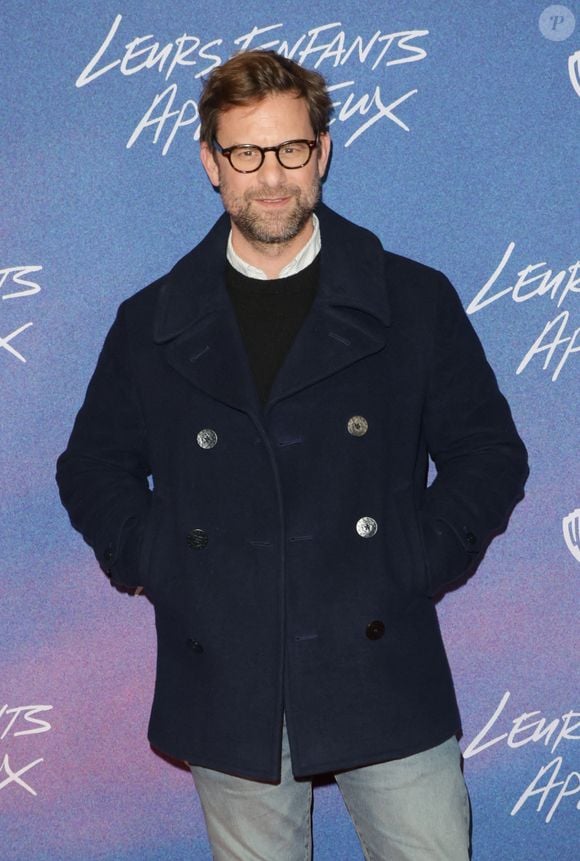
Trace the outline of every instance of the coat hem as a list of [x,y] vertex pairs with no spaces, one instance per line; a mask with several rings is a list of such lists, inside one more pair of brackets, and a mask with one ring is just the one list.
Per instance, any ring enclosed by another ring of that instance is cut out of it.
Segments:
[[[379,753],[360,757],[338,760],[334,759],[311,765],[305,764],[295,767],[293,762],[292,770],[295,778],[302,779],[310,778],[325,774],[333,774],[399,759],[426,751],[441,744],[452,736],[461,734],[461,726],[455,723],[454,727],[443,730],[434,737],[423,743],[402,748],[383,750]],[[244,778],[267,783],[278,783],[280,779],[280,768],[274,775],[271,771],[240,766],[226,765],[222,762],[193,755],[189,755],[169,750],[168,747],[149,738],[150,745],[157,751],[176,760],[184,762],[188,766],[201,767]]]
[[314,766],[314,770],[306,764],[297,768],[293,768],[293,775],[298,778],[314,777],[321,774],[334,774],[339,772],[352,770],[403,758],[424,752],[441,744],[451,737],[461,733],[461,726],[456,724],[454,728],[449,728],[428,741],[424,743],[394,750],[388,749],[376,754],[370,754],[362,759],[358,757],[341,760],[330,760]]

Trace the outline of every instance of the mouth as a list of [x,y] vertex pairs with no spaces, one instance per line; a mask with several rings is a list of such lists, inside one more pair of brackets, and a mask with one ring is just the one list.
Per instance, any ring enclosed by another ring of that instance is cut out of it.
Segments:
[[281,197],[259,198],[255,198],[254,201],[260,205],[269,208],[277,208],[285,206],[291,199],[290,195]]

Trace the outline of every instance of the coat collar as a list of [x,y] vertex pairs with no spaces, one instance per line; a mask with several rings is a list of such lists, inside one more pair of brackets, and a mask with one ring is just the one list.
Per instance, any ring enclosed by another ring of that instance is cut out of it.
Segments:
[[[319,288],[309,315],[299,332],[274,383],[268,406],[382,348],[385,344],[390,317],[385,276],[384,252],[378,238],[368,231],[354,225],[321,204],[318,208],[322,241]],[[225,286],[226,245],[230,227],[229,218],[224,214],[198,246],[178,262],[161,284],[154,325],[154,341],[165,346],[168,362],[194,384],[215,398],[239,409],[257,414],[261,411],[233,308]]]

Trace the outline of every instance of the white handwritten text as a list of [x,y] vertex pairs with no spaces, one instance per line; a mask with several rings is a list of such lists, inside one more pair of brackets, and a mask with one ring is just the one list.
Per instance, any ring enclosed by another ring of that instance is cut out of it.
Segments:
[[[184,32],[170,42],[161,42],[152,34],[140,35],[131,39],[119,50],[117,36],[124,17],[118,13],[101,44],[77,78],[76,85],[80,89],[113,72],[128,77],[143,72],[155,72],[168,82],[185,68],[193,80],[206,76],[234,50],[240,52],[258,49],[271,49],[302,64],[307,63],[317,68],[325,64],[333,68],[342,68],[349,63],[359,68],[365,66],[371,71],[421,61],[428,55],[421,42],[430,32],[425,29],[411,29],[392,32],[377,30],[368,38],[358,35],[348,36],[339,21],[315,26],[291,40],[281,32],[284,23],[255,26],[233,40],[232,50],[228,51],[223,38],[204,39]],[[419,91],[414,87],[393,97],[385,94],[385,87],[377,83],[369,92],[359,92],[356,79],[329,83],[329,92],[340,92],[340,98],[332,103],[337,110],[332,122],[346,123],[359,116],[364,120],[354,128],[344,143],[346,148],[379,121],[385,118],[407,132],[410,126],[395,111]],[[147,130],[152,131],[152,144],[162,143],[161,155],[167,155],[180,129],[190,128],[192,140],[198,140],[200,132],[198,102],[190,94],[184,99],[180,96],[178,82],[174,80],[156,93],[128,139],[126,146],[129,150]]]
[[[541,715],[541,711],[522,712],[511,721],[511,727],[494,735],[491,732],[502,715],[510,697],[510,692],[506,691],[502,697],[497,708],[485,725],[467,746],[463,755],[466,760],[503,742],[512,750],[539,743],[550,749],[551,755],[565,742],[580,741],[580,711],[568,711],[561,715],[550,720]],[[550,796],[551,804],[545,816],[545,823],[550,822],[563,799],[580,793],[580,775],[576,770],[560,777],[564,761],[563,755],[559,755],[541,767],[512,808],[511,815],[515,816],[523,807],[528,799],[539,796],[537,811],[543,811],[544,805]],[[580,800],[576,805],[576,809],[580,810]]]
[[[52,705],[29,705],[10,707],[6,704],[0,707],[0,742],[5,742],[6,739],[34,735],[51,731],[51,724],[42,718],[35,717],[36,715],[51,710]],[[18,768],[12,766],[9,755],[5,753],[0,762],[0,791],[10,785],[15,784],[36,797],[37,792],[29,783],[23,779],[23,775],[45,760],[41,757],[37,758]]]
[[[515,303],[523,303],[538,298],[546,297],[561,308],[565,302],[570,303],[574,296],[580,292],[580,260],[565,269],[560,270],[555,273],[543,262],[531,264],[518,271],[516,282],[495,292],[492,291],[507,265],[515,248],[515,242],[510,242],[499,264],[491,276],[467,307],[467,314],[473,314],[506,296],[510,296]],[[557,380],[565,365],[572,355],[580,352],[580,327],[574,327],[570,310],[565,308],[546,324],[524,356],[516,370],[516,374],[522,373],[536,355],[545,354],[543,370],[552,369],[552,381]],[[559,356],[557,362],[554,358],[558,350]]]

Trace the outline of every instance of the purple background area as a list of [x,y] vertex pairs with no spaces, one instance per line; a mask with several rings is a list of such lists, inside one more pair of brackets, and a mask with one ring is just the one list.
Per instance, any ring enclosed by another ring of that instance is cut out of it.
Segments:
[[[43,266],[29,278],[42,288],[33,295],[4,300],[5,294],[22,290],[7,277],[0,289],[0,339],[29,322],[34,324],[9,342],[27,359],[25,363],[0,346],[1,466],[0,535],[2,558],[0,729],[0,856],[7,861],[161,861],[210,858],[191,777],[152,752],[145,738],[155,663],[152,608],[146,599],[119,595],[107,582],[60,507],[53,476],[56,457],[64,447],[103,339],[120,301],[164,272],[204,234],[221,208],[200,167],[192,126],[180,131],[163,157],[168,125],[154,144],[150,128],[127,150],[126,143],[156,94],[177,83],[176,107],[199,94],[198,67],[177,69],[168,82],[155,68],[124,77],[116,68],[81,89],[74,82],[103,41],[117,14],[124,17],[102,65],[121,56],[130,39],[151,33],[164,45],[186,32],[205,42],[224,40],[212,50],[225,58],[235,49],[234,39],[256,27],[284,23],[268,36],[294,42],[312,27],[341,21],[346,41],[407,30],[429,30],[411,42],[428,52],[421,60],[376,68],[351,60],[335,68],[330,58],[318,66],[332,84],[350,80],[357,99],[379,86],[385,105],[414,89],[418,90],[394,111],[409,130],[384,117],[346,148],[348,137],[369,115],[333,124],[334,152],[324,200],[343,214],[375,231],[389,249],[441,268],[451,277],[467,307],[495,270],[511,241],[516,245],[492,292],[511,287],[524,267],[544,262],[534,273],[565,270],[578,260],[578,98],[568,74],[568,58],[579,49],[580,5],[567,2],[577,21],[575,32],[562,42],[543,37],[537,23],[546,1],[388,2],[320,2],[297,13],[295,3],[255,3],[250,14],[229,0],[212,5],[188,2],[8,2],[1,22],[2,152],[0,180],[3,193],[0,267]],[[508,732],[523,712],[552,722],[577,707],[576,667],[579,565],[562,538],[562,518],[580,506],[577,475],[578,354],[570,356],[555,382],[551,378],[566,345],[558,346],[546,370],[544,351],[518,375],[516,369],[546,323],[568,309],[567,337],[579,326],[577,291],[557,307],[559,292],[518,303],[504,296],[471,316],[530,452],[531,472],[526,497],[470,582],[446,596],[438,606],[464,720],[464,750],[489,720],[507,690],[511,696],[483,743]],[[576,726],[569,734],[555,750],[522,731],[511,748],[504,738],[464,762],[474,810],[474,861],[571,861],[579,856],[576,825],[580,778],[572,778],[550,822],[544,821],[562,786],[529,799],[514,817],[509,813],[542,767],[561,755],[556,784],[578,769]],[[315,792],[315,861],[353,861],[363,857],[336,787],[322,785]],[[17,736],[12,732],[34,727],[21,719],[8,734],[6,707],[51,704],[49,732]],[[14,782],[6,785],[5,756],[15,771],[42,757],[25,775],[36,796]],[[384,60],[406,56],[395,44]]]

